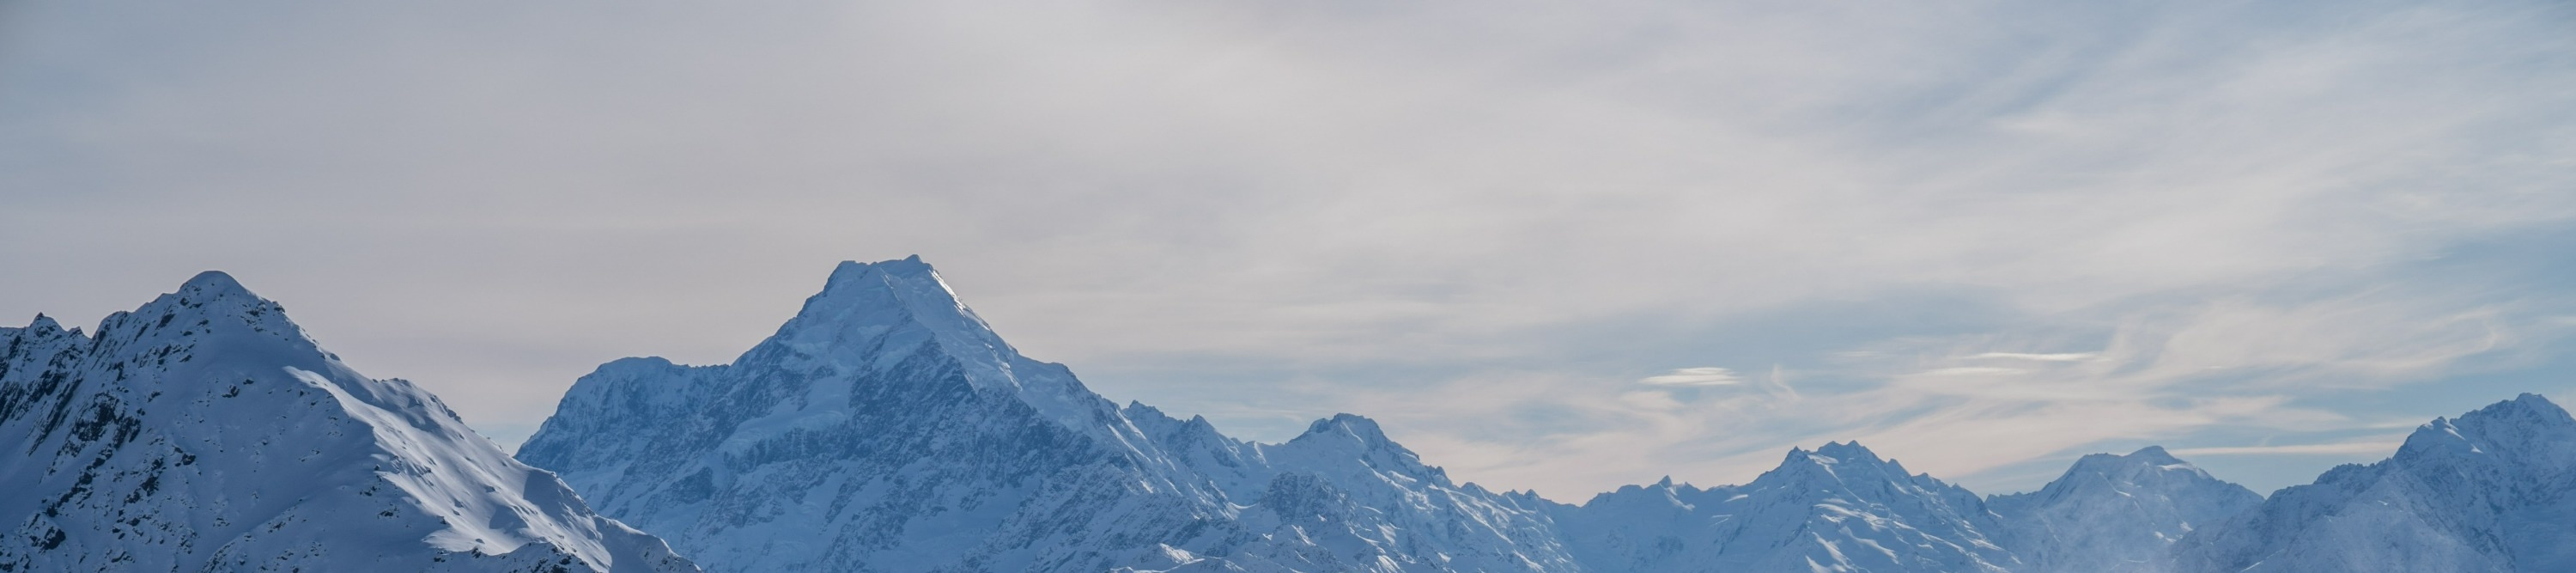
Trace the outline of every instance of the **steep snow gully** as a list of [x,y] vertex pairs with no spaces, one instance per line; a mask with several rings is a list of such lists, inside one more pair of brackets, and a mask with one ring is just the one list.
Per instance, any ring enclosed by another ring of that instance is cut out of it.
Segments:
[[14,529],[0,541],[0,571],[890,572],[1071,571],[1132,572],[1947,572],[2074,573],[2576,571],[2576,417],[2534,394],[2422,426],[2390,460],[2342,467],[2267,497],[2215,478],[2160,448],[2087,456],[2037,492],[1982,497],[1846,442],[1790,451],[1776,468],[1743,485],[1704,488],[1670,481],[1618,488],[1576,505],[1454,481],[1361,416],[1337,415],[1280,444],[1245,442],[1141,404],[1116,405],[1087,389],[1066,367],[1019,355],[918,259],[843,264],[791,320],[728,365],[687,366],[652,357],[616,360],[579,379],[514,459],[471,431],[435,397],[405,381],[365,378],[319,347],[274,304],[213,272],[85,334],[44,317],[0,335],[0,481],[0,514]]

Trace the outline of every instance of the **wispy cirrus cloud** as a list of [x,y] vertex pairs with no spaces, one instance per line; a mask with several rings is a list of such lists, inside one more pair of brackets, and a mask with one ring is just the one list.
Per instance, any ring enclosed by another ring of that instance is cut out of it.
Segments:
[[[2093,350],[2064,351],[2067,341],[2039,329],[1883,340],[1878,346],[1824,353],[1822,360],[1750,380],[1729,370],[1722,385],[1639,384],[1618,388],[1587,384],[1575,373],[1468,376],[1428,387],[1345,394],[1347,409],[1390,403],[1425,405],[1384,414],[1407,440],[1421,440],[1458,474],[1508,484],[1539,484],[1543,492],[1579,498],[1589,484],[1648,481],[1667,474],[1707,483],[1741,482],[1774,465],[1783,446],[1856,439],[1917,469],[1994,490],[2028,488],[2053,477],[2072,456],[2160,443],[2222,471],[2282,464],[2239,464],[2267,452],[2317,459],[2320,466],[2386,454],[2390,428],[2411,428],[2422,420],[2397,424],[2383,409],[2358,409],[2333,401],[2340,395],[2444,394],[2461,409],[2485,398],[2443,388],[2445,378],[2510,363],[2508,348],[2547,348],[2551,327],[2545,317],[2522,319],[2494,302],[2375,292],[2278,300],[2165,298],[2107,307],[2097,319],[2110,326]],[[2233,476],[2265,489],[2303,481],[2314,474]],[[1785,380],[1806,380],[1794,394],[1769,390]],[[1709,375],[1709,369],[1682,369],[1661,376]],[[1483,415],[1473,426],[1455,422]],[[1545,426],[1544,432],[1505,430]]]
[[1659,375],[1638,379],[1639,384],[1661,386],[1724,386],[1744,383],[1744,379],[1729,369],[1720,367],[1695,367],[1678,369]]
[[2169,453],[2181,456],[2234,456],[2245,455],[2266,456],[2289,455],[2369,455],[2386,456],[2394,453],[2403,443],[2403,439],[2380,439],[2372,441],[2268,446],[2205,447],[2174,450]]
[[2092,352],[2052,353],[1987,352],[1966,357],[1970,359],[1993,359],[2050,362],[2072,362],[2099,359],[2100,354]]

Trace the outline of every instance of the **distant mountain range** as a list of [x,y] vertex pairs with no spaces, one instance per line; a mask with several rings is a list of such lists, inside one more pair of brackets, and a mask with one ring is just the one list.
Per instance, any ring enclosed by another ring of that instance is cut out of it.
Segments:
[[916,259],[841,265],[795,317],[729,365],[683,366],[653,357],[617,360],[580,379],[514,460],[466,428],[433,397],[404,381],[366,379],[314,345],[277,307],[213,272],[86,335],[41,317],[27,328],[0,329],[0,437],[10,453],[0,464],[0,517],[21,516],[0,543],[0,571],[801,571],[1436,572],[1964,572],[2075,573],[2576,571],[2576,417],[2534,394],[2421,427],[2389,461],[2342,467],[2266,498],[2155,449],[2087,456],[2038,492],[1984,497],[1882,458],[1855,442],[1791,450],[1778,467],[1743,485],[1705,488],[1668,481],[1620,488],[1576,505],[1455,482],[1360,416],[1335,415],[1282,444],[1247,443],[1141,404],[1115,405],[1085,388],[1065,366],[1024,358],[955,297],[930,266]]

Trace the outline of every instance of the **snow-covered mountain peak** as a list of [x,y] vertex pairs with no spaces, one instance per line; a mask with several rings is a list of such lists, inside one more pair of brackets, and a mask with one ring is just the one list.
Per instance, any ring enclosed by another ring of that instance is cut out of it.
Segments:
[[1184,432],[1203,435],[1217,435],[1214,425],[1203,416],[1194,414],[1186,419],[1177,418],[1155,407],[1138,402],[1133,401],[1119,410],[1119,416],[1125,418],[1131,423],[1155,433]]
[[1633,484],[1623,485],[1613,490],[1597,494],[1578,507],[1593,510],[1599,510],[1609,504],[1634,504],[1643,503],[1654,506],[1668,506],[1688,508],[1702,492],[1731,489],[1731,486],[1722,486],[1714,490],[1703,490],[1686,482],[1677,482],[1667,475],[1654,483],[1641,485]]
[[2151,446],[2125,455],[2098,453],[2083,456],[2056,480],[2034,493],[1994,496],[1994,502],[2004,505],[2019,503],[2047,503],[2051,500],[2081,495],[2083,491],[2097,489],[2108,495],[2131,497],[2142,495],[2169,496],[2186,493],[2195,498],[2222,498],[2226,501],[2259,501],[2259,496],[2241,487],[2216,479],[2197,466],[2176,458],[2161,447]]
[[1828,442],[1814,451],[1815,454],[1843,462],[1854,461],[1876,461],[1880,459],[1876,454],[1856,441],[1851,442]]
[[2180,459],[2173,457],[2164,447],[2151,445],[2132,452],[2124,457],[2155,463],[2161,465],[2167,465],[2183,463]]
[[63,331],[63,327],[54,319],[44,314],[39,313],[35,316],[28,326],[23,329],[27,331],[34,332]]
[[2437,418],[2411,433],[2398,452],[2399,458],[2424,458],[2452,454],[2487,454],[2502,453],[2526,455],[2554,449],[2564,449],[2572,436],[2576,436],[2576,419],[2554,403],[2539,395],[2526,393],[2514,399],[2496,403],[2454,418]]
[[1375,421],[1364,416],[1342,413],[1312,423],[1306,432],[1283,444],[1262,447],[1262,451],[1273,460],[1294,463],[1305,460],[1333,459],[1362,461],[1372,467],[1418,475],[1436,476],[1446,480],[1445,470],[1424,464],[1418,454],[1390,439]]
[[933,267],[916,257],[865,264],[846,260],[835,268],[822,291],[808,299],[796,317],[782,326],[777,336],[783,341],[818,353],[838,350],[837,346],[872,342],[875,337],[893,330],[916,329],[942,346],[945,351],[982,361],[1004,360],[1017,354],[980,317],[958,300]]
[[1647,486],[1625,486],[1583,504],[1554,509],[1555,522],[1566,529],[1569,543],[1588,569],[1602,571],[1807,571],[1886,572],[1921,571],[2003,573],[2015,559],[1983,533],[1998,527],[1974,493],[1926,476],[1907,475],[1901,466],[1856,443],[1832,442],[1813,450],[1793,447],[1778,467],[1743,485],[1702,489],[1665,479]]
[[1277,449],[1373,455],[1399,459],[1409,465],[1419,465],[1419,459],[1415,453],[1390,439],[1375,420],[1362,416],[1343,413],[1313,422],[1305,432],[1281,445]]
[[219,298],[257,298],[236,279],[227,273],[216,270],[208,270],[198,274],[183,283],[175,294],[198,300],[209,300]]
[[1086,390],[1064,366],[1026,358],[1004,341],[981,317],[960,301],[932,266],[915,257],[871,263],[840,262],[820,293],[808,298],[802,309],[773,336],[735,363],[772,362],[791,369],[854,373],[906,367],[918,352],[926,350],[948,357],[964,380],[976,388],[1008,391],[1060,424],[1090,432],[1102,426],[1106,416],[1114,416],[1115,406]]
[[2452,423],[2464,430],[2482,434],[2495,431],[2536,432],[2557,431],[2576,427],[2576,418],[2555,403],[2537,394],[2523,393],[2516,398],[2496,403],[2461,416]]
[[39,313],[26,327],[0,327],[0,340],[42,341],[79,337],[85,338],[77,328],[67,329],[48,316]]
[[2125,455],[2100,453],[2083,456],[2060,477],[2034,492],[1989,497],[1987,506],[2009,526],[2003,537],[2021,556],[2029,573],[2160,573],[2171,569],[2167,549],[2190,531],[2231,516],[2262,502],[2262,498],[2246,488],[2216,479],[2194,465],[2177,458],[2160,447],[2150,446]]
[[250,347],[267,348],[259,353],[314,354],[335,362],[336,357],[319,351],[317,344],[306,337],[305,332],[286,317],[282,306],[256,295],[228,274],[218,271],[206,271],[195,276],[170,293],[164,294],[131,311],[114,312],[102,320],[95,338],[106,347],[130,349],[160,348],[154,351],[166,355],[187,355],[200,343],[213,343],[220,347],[209,351],[243,351]]
[[1857,442],[1830,442],[1811,451],[1793,447],[1775,472],[1784,475],[1802,475],[1807,472],[1818,471],[1837,476],[1859,472],[1855,477],[1864,476],[1904,479],[1911,475],[1898,461],[1879,457],[1875,452]]
[[2125,455],[2102,453],[2089,454],[2079,458],[2061,478],[2061,483],[2074,476],[2113,476],[2119,479],[2137,479],[2133,476],[2160,473],[2176,473],[2173,479],[2196,479],[2216,481],[2206,473],[2196,466],[2173,456],[2160,446],[2150,446]]
[[2340,466],[2323,474],[2314,483],[2281,489],[2257,508],[2188,537],[2175,551],[2185,570],[2221,570],[2266,573],[2313,573],[2355,571],[2576,571],[2576,530],[2565,517],[2576,513],[2576,457],[2576,419],[2543,397],[2526,394],[2454,418],[2437,419],[2417,429],[2390,459],[2371,464]]
[[552,475],[518,463],[469,429],[430,393],[399,379],[367,379],[315,345],[276,303],[260,298],[224,273],[208,272],[132,311],[113,313],[87,341],[41,317],[31,328],[0,331],[0,441],[28,456],[0,467],[0,489],[22,494],[0,501],[0,515],[30,515],[11,536],[0,536],[0,570],[131,570],[680,571],[695,570],[653,538],[594,514]]
[[1372,447],[1393,445],[1376,422],[1368,417],[1345,413],[1312,422],[1305,432],[1293,440],[1326,439],[1348,441]]
[[[175,313],[186,313],[204,315],[225,315],[272,312],[282,310],[278,305],[257,295],[227,273],[219,271],[205,271],[189,279],[173,292],[158,296],[152,301],[126,314],[139,315],[157,315]],[[284,322],[283,317],[277,317],[278,322]]]

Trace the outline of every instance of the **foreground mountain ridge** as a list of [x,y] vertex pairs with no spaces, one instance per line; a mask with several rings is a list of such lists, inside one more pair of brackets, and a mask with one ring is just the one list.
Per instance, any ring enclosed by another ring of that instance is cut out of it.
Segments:
[[251,293],[228,275],[209,271],[136,310],[109,315],[90,336],[40,316],[25,328],[0,328],[0,445],[9,452],[0,462],[0,527],[0,571],[364,571],[673,573],[698,569],[668,550],[662,541],[595,514],[552,474],[520,464],[466,426],[434,396],[407,382],[363,377],[314,343],[275,304]]

